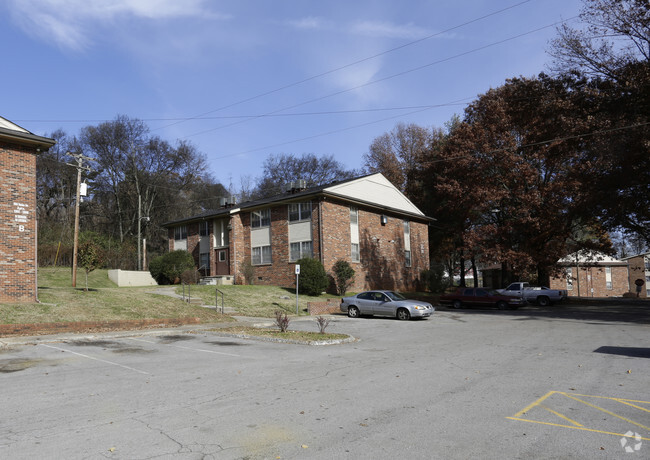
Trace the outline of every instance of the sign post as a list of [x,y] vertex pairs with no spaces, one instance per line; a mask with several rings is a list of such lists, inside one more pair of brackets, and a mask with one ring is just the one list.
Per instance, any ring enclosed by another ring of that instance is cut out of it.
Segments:
[[295,266],[296,284],[296,314],[299,315],[299,305],[298,300],[299,296],[298,292],[299,284],[300,264],[296,264]]

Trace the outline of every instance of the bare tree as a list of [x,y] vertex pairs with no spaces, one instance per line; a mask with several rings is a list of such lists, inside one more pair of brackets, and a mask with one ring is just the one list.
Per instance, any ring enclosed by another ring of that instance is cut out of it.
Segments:
[[552,41],[550,52],[554,59],[551,69],[564,73],[578,70],[590,76],[600,76],[615,80],[619,78],[618,70],[634,62],[650,60],[650,3],[646,0],[584,0],[584,5],[579,19],[586,25],[583,29],[577,29],[564,24],[558,28],[558,38]]
[[344,165],[335,160],[332,154],[319,157],[314,154],[306,153],[300,156],[285,154],[271,155],[264,161],[264,171],[253,194],[253,198],[267,197],[283,193],[290,181],[305,180],[307,187],[324,185],[335,181],[347,179],[356,176],[357,172],[353,170],[347,170]]

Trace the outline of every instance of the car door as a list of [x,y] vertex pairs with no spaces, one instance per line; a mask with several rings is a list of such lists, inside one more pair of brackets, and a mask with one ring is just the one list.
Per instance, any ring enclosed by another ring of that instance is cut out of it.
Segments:
[[373,306],[373,310],[375,315],[389,316],[395,316],[396,312],[395,311],[394,304],[389,297],[385,294],[381,292],[376,292],[374,298],[375,302]]
[[372,291],[362,293],[357,296],[357,305],[362,315],[363,314],[370,315],[374,314],[374,307],[377,302],[375,297],[375,293],[376,292]]
[[485,289],[480,289],[480,288],[475,290],[475,301],[477,305],[485,306],[489,305],[493,305],[495,303],[495,299],[490,296],[489,292]]
[[475,305],[476,303],[476,299],[474,293],[474,289],[472,288],[464,288],[462,291],[461,300],[463,304],[470,305]]

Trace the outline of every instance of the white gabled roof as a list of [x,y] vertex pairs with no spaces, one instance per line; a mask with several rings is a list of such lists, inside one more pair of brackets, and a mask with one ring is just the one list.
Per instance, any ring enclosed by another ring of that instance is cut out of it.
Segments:
[[28,134],[32,134],[30,132],[25,129],[6,119],[0,116],[0,128],[4,128],[5,129],[24,133]]
[[352,200],[356,200],[391,208],[413,214],[424,216],[424,214],[403,194],[389,181],[380,173],[371,175],[323,188],[323,191],[344,197]]
[[622,263],[621,260],[613,257],[601,252],[590,250],[581,250],[571,254],[559,260],[558,263],[563,264],[575,264],[576,260],[580,264],[595,264],[604,265]]

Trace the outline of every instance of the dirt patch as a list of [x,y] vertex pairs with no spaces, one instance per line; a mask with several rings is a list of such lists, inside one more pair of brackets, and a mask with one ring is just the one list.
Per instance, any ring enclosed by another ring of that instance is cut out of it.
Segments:
[[160,342],[164,344],[174,343],[174,342],[191,340],[193,337],[189,335],[169,335],[165,336],[161,336],[160,338]]
[[206,344],[209,344],[219,346],[243,346],[248,344],[243,343],[228,341],[207,341]]
[[70,345],[79,346],[91,346],[100,347],[106,350],[110,350],[114,353],[151,353],[155,350],[148,350],[141,347],[135,347],[126,345],[120,342],[107,340],[81,340],[79,341],[73,341],[69,342]]
[[113,353],[126,354],[133,353],[131,354],[142,353],[153,353],[156,351],[154,350],[146,349],[139,347],[122,347],[124,348],[120,348],[112,350]]
[[105,348],[109,349],[110,348],[118,348],[124,346],[120,342],[105,340],[80,340],[78,341],[73,341],[69,342],[70,345],[79,346],[92,346]]
[[8,359],[6,360],[0,360],[0,373],[10,373],[22,371],[29,368],[41,363],[44,360],[38,359]]

